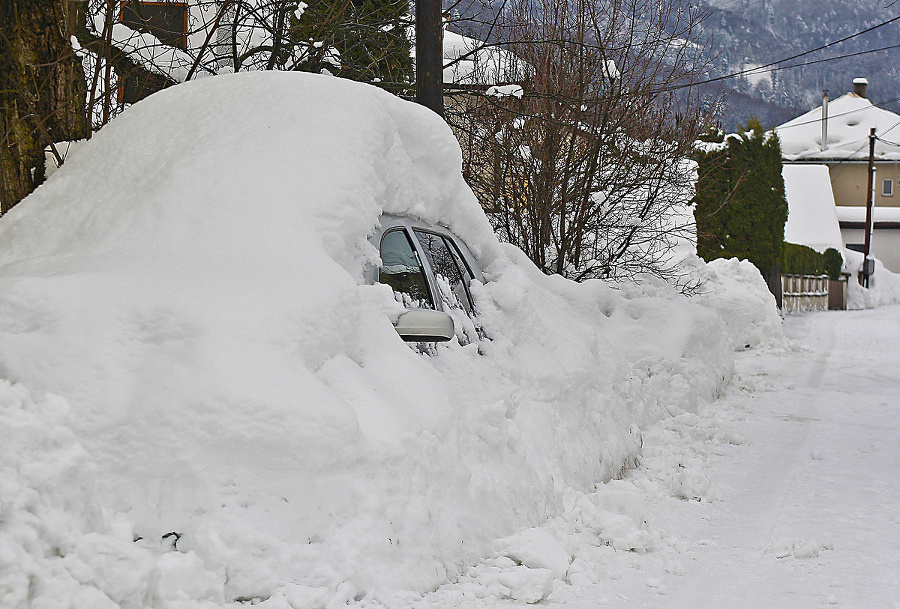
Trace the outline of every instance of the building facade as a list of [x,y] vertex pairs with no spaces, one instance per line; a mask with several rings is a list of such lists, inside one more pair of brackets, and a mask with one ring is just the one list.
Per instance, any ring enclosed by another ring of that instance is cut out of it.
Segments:
[[874,219],[871,253],[893,272],[900,272],[900,164],[900,115],[876,106],[866,97],[866,79],[855,79],[853,91],[831,101],[824,97],[823,105],[775,128],[780,137],[784,164],[814,164],[827,166],[831,188],[844,246],[855,251],[863,251],[865,239],[866,207],[868,196],[869,129],[875,128],[877,137],[874,156],[876,171],[873,187]]

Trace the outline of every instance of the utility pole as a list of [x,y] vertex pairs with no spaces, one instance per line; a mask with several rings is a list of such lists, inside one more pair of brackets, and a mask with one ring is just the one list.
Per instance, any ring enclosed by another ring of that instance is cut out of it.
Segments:
[[871,127],[869,138],[868,179],[866,218],[865,238],[864,247],[864,257],[862,275],[862,286],[869,288],[871,275],[874,273],[874,259],[870,258],[871,248],[871,243],[873,228],[873,216],[875,171],[874,156],[876,137],[876,127]]
[[443,84],[442,80],[443,60],[442,35],[442,11],[441,0],[416,0],[416,102],[431,109],[443,117]]

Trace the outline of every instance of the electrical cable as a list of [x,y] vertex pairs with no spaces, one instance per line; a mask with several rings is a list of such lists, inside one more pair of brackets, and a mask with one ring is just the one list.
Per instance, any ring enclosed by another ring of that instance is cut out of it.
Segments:
[[900,21],[900,15],[899,15],[888,20],[840,39],[800,53],[791,56],[786,58],[765,64],[752,69],[748,69],[694,83],[689,83],[669,87],[659,90],[659,92],[669,91],[692,87],[737,77],[743,75],[757,72],[763,68],[767,68],[808,55],[841,43],[895,22]]
[[897,44],[884,47],[862,51],[826,58],[808,61],[781,67],[770,68],[763,70],[759,68],[754,69],[749,73],[754,75],[759,74],[768,73],[800,67],[842,59],[871,53],[900,48],[900,44]]
[[[863,142],[861,146],[851,153],[845,158],[838,159],[833,165],[837,166],[854,161],[858,162],[863,159],[854,159],[853,157],[864,149],[865,149],[868,144],[869,135],[864,138],[851,143],[855,143],[859,141]],[[900,126],[900,121],[898,121],[884,132],[889,132],[898,126]],[[893,143],[882,139],[882,141],[893,144]],[[881,139],[876,134],[876,140]],[[899,146],[900,144],[894,144]]]

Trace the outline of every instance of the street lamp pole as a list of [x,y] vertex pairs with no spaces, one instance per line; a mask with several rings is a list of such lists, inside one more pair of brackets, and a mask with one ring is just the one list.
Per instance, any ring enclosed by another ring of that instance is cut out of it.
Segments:
[[864,250],[863,273],[862,271],[863,287],[870,288],[870,278],[874,271],[874,260],[870,259],[873,224],[874,188],[875,169],[874,158],[874,154],[876,138],[876,127],[871,127],[869,138],[868,180]]

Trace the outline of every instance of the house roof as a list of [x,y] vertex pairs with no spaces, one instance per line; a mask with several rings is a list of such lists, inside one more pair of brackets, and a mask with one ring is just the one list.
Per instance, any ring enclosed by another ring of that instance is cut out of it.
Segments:
[[444,29],[443,36],[443,84],[470,86],[490,86],[508,84],[512,80],[521,79],[525,72],[525,63],[517,58],[510,52],[495,46],[485,46],[484,42]]
[[[828,105],[827,147],[822,151],[822,110],[821,106],[777,127],[776,131],[780,139],[783,158],[787,161],[868,160],[868,139],[870,128],[875,126],[878,137],[900,143],[900,115],[875,106],[870,100],[852,92],[831,101]],[[875,150],[875,160],[900,160],[900,147],[878,139]]]
[[821,252],[829,248],[839,248],[843,246],[831,185],[828,166],[822,165],[804,164],[802,165],[784,165],[782,170],[789,209],[788,219],[785,228],[785,241],[810,247]]

